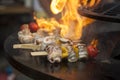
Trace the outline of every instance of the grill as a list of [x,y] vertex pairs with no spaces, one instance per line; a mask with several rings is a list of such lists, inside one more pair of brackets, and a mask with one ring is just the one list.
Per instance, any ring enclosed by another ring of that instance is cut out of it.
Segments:
[[[49,63],[46,59],[46,56],[38,57],[39,56],[34,57],[30,56],[29,53],[30,51],[28,50],[26,54],[23,54],[27,51],[20,49],[13,49],[13,44],[15,44],[19,43],[17,32],[9,36],[6,40],[4,46],[6,53],[7,54],[5,54],[10,64],[18,70],[22,72],[24,74],[36,80],[42,79],[43,80],[81,80],[119,80],[120,78],[118,74],[120,74],[120,68],[119,70],[120,65],[120,61],[115,58],[118,58],[119,60],[120,50],[120,42],[119,34],[120,36],[120,31],[99,33],[94,34],[95,29],[92,31],[91,29],[95,26],[91,25],[86,31],[87,35],[83,41],[85,40],[87,45],[87,41],[89,43],[88,39],[86,38],[93,38],[92,35],[99,40],[99,44],[98,48],[100,48],[100,54],[98,54],[97,60],[90,60],[86,62],[83,61],[83,62],[70,63],[65,60],[67,59],[64,59],[62,63],[57,64],[53,64]],[[98,7],[93,9],[89,9],[83,8],[85,9],[79,9],[79,14],[87,17],[99,20],[104,21],[119,23],[120,23],[120,3],[110,3],[112,4],[108,4],[101,7]],[[43,1],[41,0],[44,5],[45,5],[46,0]],[[93,34],[90,33],[93,32]],[[100,61],[104,60],[103,61],[103,62]],[[98,28],[97,25],[96,27]],[[50,13],[49,11],[48,13]],[[108,27],[107,29],[109,29]],[[47,9],[46,10],[47,12]],[[107,61],[108,60],[110,61]]]

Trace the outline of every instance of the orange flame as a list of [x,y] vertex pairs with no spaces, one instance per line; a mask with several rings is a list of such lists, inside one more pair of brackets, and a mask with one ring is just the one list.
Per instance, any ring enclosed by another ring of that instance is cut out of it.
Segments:
[[[77,10],[80,6],[81,8],[80,1],[80,0],[52,0],[50,7],[52,12],[55,14],[57,14],[61,12],[61,16],[62,16],[59,23],[58,21],[57,21],[53,18],[52,18],[48,20],[43,19],[39,19],[35,17],[35,18],[37,22],[39,27],[46,30],[48,32],[52,31],[58,28],[58,27],[61,28],[60,36],[66,38],[73,40],[76,40],[81,38],[82,34],[82,29],[85,25],[86,26],[94,21],[94,20],[87,18],[84,17],[79,15]],[[90,2],[90,6],[93,6],[95,2],[95,0],[92,0],[91,4]],[[85,2],[83,3],[86,4],[88,3],[84,0],[81,0]]]
[[95,47],[98,45],[98,40],[94,39],[91,41],[91,45]]
[[50,7],[52,12],[55,14],[57,14],[62,11],[65,5],[67,0],[52,0]]
[[84,7],[88,8],[92,7],[92,8],[97,6],[102,0],[80,0],[81,5]]

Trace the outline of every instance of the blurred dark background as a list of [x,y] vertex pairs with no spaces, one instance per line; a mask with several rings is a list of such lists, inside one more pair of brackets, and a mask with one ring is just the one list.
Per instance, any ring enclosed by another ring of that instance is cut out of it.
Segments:
[[[1,75],[5,76],[4,75],[4,74],[1,73],[5,73],[6,68],[10,66],[12,68],[10,64],[7,61],[4,56],[4,43],[7,37],[13,33],[14,33],[20,30],[21,29],[19,29],[22,24],[27,24],[31,22],[32,20],[33,22],[33,12],[36,12],[42,14],[38,16],[42,16],[44,17],[46,16],[44,11],[41,6],[40,6],[38,1],[40,0],[0,0],[0,80],[2,80]],[[13,68],[13,72],[16,76],[17,74],[17,79],[15,80],[31,80],[31,79],[25,76],[14,69]]]

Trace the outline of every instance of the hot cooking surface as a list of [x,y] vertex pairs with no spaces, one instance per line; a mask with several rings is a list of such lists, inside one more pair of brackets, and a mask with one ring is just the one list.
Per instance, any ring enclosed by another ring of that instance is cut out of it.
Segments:
[[[104,61],[102,62],[98,60],[90,60],[86,62],[83,62],[79,61],[75,63],[70,63],[65,60],[64,60],[59,64],[52,64],[47,61],[46,57],[31,57],[29,54],[30,50],[26,50],[14,49],[12,48],[13,44],[19,43],[18,39],[17,38],[17,34],[15,33],[8,37],[6,41],[5,42],[5,46],[6,56],[8,60],[15,68],[28,76],[33,78],[33,79],[37,80],[41,79],[42,80],[76,80],[120,80],[120,61],[118,60],[113,59],[107,52],[102,53],[104,54],[99,53],[102,55],[107,54],[110,58],[107,59],[107,61]],[[109,52],[110,47],[108,47],[110,42],[108,40],[106,36],[109,35],[115,35],[115,36],[110,39],[114,42],[111,43],[118,42],[119,42],[118,36],[119,36],[120,32],[116,32],[118,33],[107,33],[100,35],[99,34],[100,39],[104,39],[100,41],[102,42],[101,43],[105,42],[103,48],[108,49]],[[105,43],[107,40],[108,44],[105,44]],[[114,54],[117,53],[116,51]],[[119,34],[117,35],[115,34]]]
[[108,21],[120,23],[120,2],[116,3],[111,3],[101,6],[103,7],[98,7],[94,9],[91,10],[87,9],[79,9],[79,14],[80,14],[84,16],[96,19],[106,21]]

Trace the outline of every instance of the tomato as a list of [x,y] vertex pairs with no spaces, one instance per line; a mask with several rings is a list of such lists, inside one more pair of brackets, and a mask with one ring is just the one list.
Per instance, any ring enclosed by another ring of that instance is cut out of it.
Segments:
[[30,31],[32,32],[36,32],[39,28],[37,24],[38,23],[32,22],[28,24],[29,26]]
[[95,58],[96,57],[98,53],[98,49],[95,47],[91,45],[90,45],[87,47],[88,55],[90,58]]

